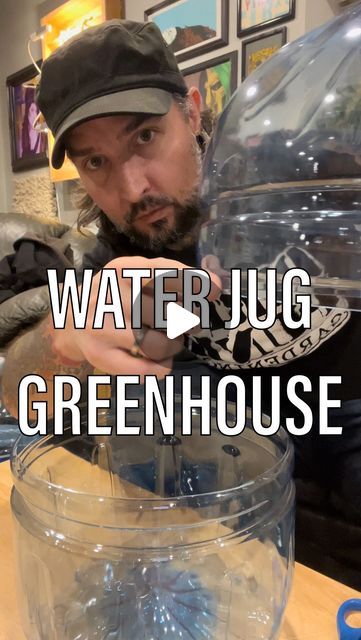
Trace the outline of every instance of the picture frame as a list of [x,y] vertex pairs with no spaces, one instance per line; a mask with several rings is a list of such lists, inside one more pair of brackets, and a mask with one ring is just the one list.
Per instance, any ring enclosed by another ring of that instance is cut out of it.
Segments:
[[260,31],[272,25],[274,25],[294,19],[296,14],[296,0],[280,0],[276,3],[272,0],[238,0],[238,28],[237,33],[239,37]]
[[221,113],[228,102],[231,96],[237,88],[238,82],[238,51],[234,51],[211,60],[198,64],[186,69],[182,69],[182,73],[189,88],[195,86],[199,89],[202,96],[203,105],[203,109],[209,109],[215,118]]
[[[48,162],[47,151],[47,138],[45,133],[35,130],[32,126],[39,112],[38,108],[35,102],[35,80],[38,74],[37,70],[32,64],[6,78],[8,97],[9,119],[11,148],[12,168],[14,172],[47,166]],[[42,60],[38,60],[37,64],[41,68]]]
[[146,10],[144,16],[145,21],[154,21],[160,28],[166,41],[180,62],[205,54],[228,44],[229,34],[229,0],[165,0]]
[[261,64],[270,57],[278,50],[287,43],[287,27],[282,27],[242,41],[242,82]]

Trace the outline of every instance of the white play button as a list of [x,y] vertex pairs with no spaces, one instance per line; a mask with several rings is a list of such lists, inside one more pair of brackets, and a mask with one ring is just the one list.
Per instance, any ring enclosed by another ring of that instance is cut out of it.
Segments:
[[167,306],[167,316],[166,331],[168,339],[174,339],[200,324],[200,318],[196,315],[188,311],[174,302],[169,302]]

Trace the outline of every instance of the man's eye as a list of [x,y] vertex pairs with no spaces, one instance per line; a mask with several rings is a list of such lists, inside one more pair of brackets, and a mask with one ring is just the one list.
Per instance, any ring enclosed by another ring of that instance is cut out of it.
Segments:
[[85,167],[89,170],[94,171],[101,168],[104,164],[104,158],[101,156],[93,156],[87,160]]
[[150,129],[144,129],[138,134],[137,141],[140,144],[145,144],[149,143],[153,141],[156,132]]

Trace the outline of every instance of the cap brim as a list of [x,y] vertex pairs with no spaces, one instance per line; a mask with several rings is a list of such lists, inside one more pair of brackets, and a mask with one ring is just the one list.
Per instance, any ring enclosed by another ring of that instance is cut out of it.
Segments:
[[172,99],[172,94],[165,90],[154,88],[140,88],[110,94],[96,98],[86,103],[71,113],[64,121],[56,133],[55,138],[51,161],[52,165],[55,169],[60,169],[64,161],[66,148],[65,150],[64,139],[66,133],[76,126],[86,121],[91,119],[119,114],[134,114],[165,115],[170,110]]

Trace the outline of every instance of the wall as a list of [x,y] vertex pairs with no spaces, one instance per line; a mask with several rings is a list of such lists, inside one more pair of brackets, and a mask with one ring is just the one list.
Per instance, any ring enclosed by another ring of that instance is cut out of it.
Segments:
[[337,0],[306,0],[307,12],[306,10],[305,32],[310,31],[310,30],[319,26],[339,13],[340,13],[340,8]]
[[[0,84],[1,82],[0,91],[0,211],[7,210],[7,183],[5,175],[5,148],[7,147],[8,141],[6,128],[7,126],[6,97],[4,96],[5,92],[3,84],[3,78],[0,72]],[[0,38],[0,60],[3,60],[3,46]]]
[[[31,172],[12,174],[8,120],[7,95],[5,83],[7,76],[30,64],[27,49],[28,35],[39,28],[40,16],[46,14],[61,4],[63,0],[0,0],[0,211],[6,211],[10,210],[13,189],[13,179],[15,175],[26,176]],[[321,24],[334,16],[337,11],[337,0],[296,0],[297,7],[295,20],[288,23],[288,39],[292,41],[307,31]],[[239,77],[241,66],[241,41],[237,36],[237,0],[230,0],[230,28],[229,45],[212,53],[181,64],[182,69],[204,61],[215,56],[235,50],[239,50]],[[142,20],[144,15],[144,10],[158,3],[157,0],[126,0],[126,14],[129,19]],[[48,169],[33,170],[30,175],[45,174]],[[34,49],[35,53],[40,56],[40,48],[36,45]]]
[[[39,2],[34,0],[0,0],[0,125],[1,137],[0,160],[0,211],[10,210],[14,174],[11,169],[11,158],[6,83],[6,77],[31,63],[27,50],[28,35],[38,29],[38,21],[36,9]],[[39,48],[34,46],[36,57],[40,53]],[[37,174],[44,173],[44,169],[40,170],[34,170]],[[27,171],[20,175],[27,175]]]
[[[43,10],[43,3],[38,0],[0,0],[0,211],[10,211],[13,191],[13,177],[25,177],[29,175],[48,175],[48,168],[38,169],[13,173],[11,167],[11,152],[8,119],[8,111],[6,81],[6,77],[31,64],[27,49],[29,35],[39,29],[40,21],[40,16],[47,12]],[[49,11],[62,4],[63,0],[47,0],[46,7]],[[36,60],[41,57],[41,48],[39,43],[34,43],[31,49]]]

